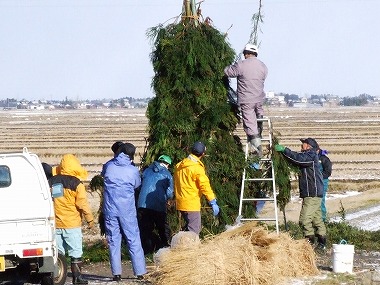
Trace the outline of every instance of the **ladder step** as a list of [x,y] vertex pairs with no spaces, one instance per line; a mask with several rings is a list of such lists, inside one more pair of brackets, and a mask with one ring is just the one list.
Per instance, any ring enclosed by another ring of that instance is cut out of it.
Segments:
[[260,162],[271,162],[271,159],[267,158],[262,158],[261,157]]
[[247,181],[272,181],[275,179],[271,178],[247,178],[243,180]]
[[277,219],[275,218],[242,218],[239,220],[244,221],[277,221]]
[[273,198],[269,198],[269,197],[267,198],[243,198],[242,201],[272,201],[276,200]]
[[257,122],[268,122],[271,120],[268,118],[257,118]]
[[[261,142],[265,141],[263,142],[269,142],[272,140],[268,137],[263,137],[262,139],[261,137]],[[245,142],[248,144],[249,142],[250,141]]]

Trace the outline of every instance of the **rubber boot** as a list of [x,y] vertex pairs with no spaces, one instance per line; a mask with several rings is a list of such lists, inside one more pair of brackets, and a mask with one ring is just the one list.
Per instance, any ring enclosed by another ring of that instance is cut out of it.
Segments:
[[[259,137],[262,138],[263,124],[263,122],[257,122]],[[261,115],[256,117],[258,118],[256,119],[261,119],[264,117]]]
[[314,245],[315,241],[315,236],[313,235],[309,235],[311,236],[305,236],[305,237],[312,246]]
[[261,138],[257,136],[253,136],[253,137],[250,141],[251,146],[253,150],[254,153],[255,151],[260,158],[262,157],[262,151]]
[[88,281],[82,277],[81,270],[82,266],[82,262],[81,258],[71,258],[71,270],[73,278],[72,284],[83,284],[85,285],[88,284]]
[[317,237],[318,242],[317,249],[320,251],[324,251],[326,248],[326,242],[327,244],[326,236],[316,235]]

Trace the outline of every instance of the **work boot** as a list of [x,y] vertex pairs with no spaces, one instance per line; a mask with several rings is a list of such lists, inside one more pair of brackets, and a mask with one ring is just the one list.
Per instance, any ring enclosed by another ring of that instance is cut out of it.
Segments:
[[315,236],[313,235],[309,235],[311,236],[305,236],[305,237],[312,246],[314,246],[315,240]]
[[256,152],[259,157],[261,158],[262,156],[262,150],[261,139],[260,137],[256,135],[256,136],[254,135],[252,139],[249,141],[251,146],[252,152]]
[[[258,130],[258,134],[260,138],[262,138],[263,124],[263,122],[257,122]],[[261,115],[256,117],[258,118],[256,119],[261,119],[264,117]]]
[[326,248],[326,242],[327,244],[326,236],[316,235],[318,240],[318,247],[321,249],[325,250]]
[[326,236],[316,235],[317,237],[317,241],[318,243],[316,247],[315,248],[315,252],[318,254],[322,255],[326,253],[326,237],[324,237]]
[[113,281],[120,282],[121,280],[121,275],[114,275],[113,280]]
[[88,284],[88,282],[87,280],[83,278],[82,273],[81,275],[82,262],[81,258],[71,258],[71,268],[73,280],[72,282],[74,285],[77,284],[84,285]]

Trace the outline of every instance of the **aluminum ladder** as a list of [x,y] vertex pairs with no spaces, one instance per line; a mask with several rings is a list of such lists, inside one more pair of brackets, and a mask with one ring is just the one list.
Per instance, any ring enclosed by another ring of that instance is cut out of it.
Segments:
[[[263,155],[255,166],[257,170],[249,170],[252,171],[261,171],[256,175],[266,172],[266,177],[258,177],[250,178],[247,168],[244,169],[242,178],[241,187],[239,207],[239,216],[241,221],[264,221],[275,222],[276,230],[279,234],[278,210],[276,197],[277,195],[275,180],[275,175],[273,161],[271,157],[273,141],[273,132],[271,122],[269,118],[265,117],[261,119],[257,119],[258,122],[262,122],[263,127],[261,142],[262,140]],[[261,201],[264,202],[273,202],[274,211],[273,216],[267,217],[259,217],[260,213],[256,216],[248,216],[244,214],[245,207],[251,203],[251,206],[255,208],[254,204]],[[271,194],[267,193],[269,197],[262,197],[260,198],[252,194],[250,190],[246,188],[253,185],[256,189],[256,192],[259,191],[260,184],[265,183],[266,181],[272,189]],[[250,154],[250,148],[248,140],[245,146],[245,159],[247,163]]]

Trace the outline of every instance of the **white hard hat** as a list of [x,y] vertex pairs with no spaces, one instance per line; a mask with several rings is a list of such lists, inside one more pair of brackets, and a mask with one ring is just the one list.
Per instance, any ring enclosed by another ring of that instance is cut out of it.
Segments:
[[245,46],[243,51],[248,51],[254,53],[258,53],[258,47],[256,45],[252,44],[246,44],[246,46]]

